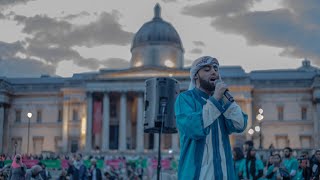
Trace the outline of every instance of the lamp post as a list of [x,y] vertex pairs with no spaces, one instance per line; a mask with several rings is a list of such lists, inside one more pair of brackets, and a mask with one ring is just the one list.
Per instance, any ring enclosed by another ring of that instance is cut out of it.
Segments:
[[16,140],[14,144],[14,150],[15,148],[14,154],[16,155],[17,144]]
[[264,148],[262,146],[262,121],[264,117],[262,114],[263,114],[263,109],[260,108],[258,111],[259,112],[257,116],[256,117],[257,121],[258,119],[259,126],[256,126],[255,129],[258,133],[259,131],[259,149],[260,149]]
[[251,127],[248,131],[248,132],[251,137],[252,142],[253,140],[254,129],[252,129]]
[[29,141],[30,137],[29,139],[30,133],[30,122],[32,115],[32,114],[30,111],[27,115],[28,119],[28,135],[27,139],[28,137],[27,146],[27,154],[29,154]]

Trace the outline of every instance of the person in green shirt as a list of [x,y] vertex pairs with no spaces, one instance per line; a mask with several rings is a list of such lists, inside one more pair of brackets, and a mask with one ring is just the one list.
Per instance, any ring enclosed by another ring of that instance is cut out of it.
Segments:
[[240,147],[234,147],[233,150],[233,157],[235,169],[236,179],[239,180],[243,179],[242,172],[240,172],[240,170],[245,164],[245,160],[243,152]]
[[288,171],[286,169],[281,162],[282,162],[281,157],[279,154],[276,154],[272,155],[272,165],[269,166],[267,170],[266,177],[266,179],[277,180],[279,179],[284,180],[290,180],[290,176]]
[[263,162],[259,159],[256,158],[256,150],[253,148],[249,148],[245,161],[243,166],[239,166],[241,167],[239,171],[242,173],[243,177],[243,179],[248,180],[246,179],[255,180],[261,179],[263,175],[263,171],[264,167]]
[[298,160],[299,162],[299,166],[296,174],[294,178],[292,179],[295,180],[310,180],[311,176],[311,169],[308,165],[309,163],[309,159],[303,156],[300,156]]
[[286,168],[289,173],[292,179],[293,178],[294,178],[298,169],[299,165],[299,164],[296,158],[292,156],[292,154],[293,150],[289,147],[285,147],[287,148],[284,148],[284,157],[283,164],[285,168]]

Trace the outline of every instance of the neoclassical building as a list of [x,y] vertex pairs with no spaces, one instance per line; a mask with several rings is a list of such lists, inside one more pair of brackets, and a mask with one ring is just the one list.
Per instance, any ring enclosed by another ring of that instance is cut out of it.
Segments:
[[[78,151],[89,152],[98,148],[103,152],[110,152],[114,151],[139,153],[157,151],[158,147],[158,134],[144,133],[144,108],[145,80],[154,77],[171,77],[179,81],[181,91],[187,90],[190,81],[189,76],[189,68],[184,68],[184,49],[179,35],[173,26],[162,19],[160,5],[155,5],[153,19],[142,26],[135,35],[132,41],[130,67],[126,69],[109,70],[103,69],[94,73],[80,73],[68,78],[44,76],[37,78],[16,78],[0,77],[0,152],[9,153],[39,153],[43,151],[64,152],[73,152]],[[294,69],[253,71],[247,74],[240,66],[221,66],[221,76],[227,84],[236,101],[249,116],[248,129],[243,133],[229,136],[233,146],[241,145],[246,139],[253,138],[258,148],[260,141],[263,148],[268,148],[272,143],[275,148],[281,148],[288,146],[295,148],[319,148],[320,142],[320,124],[320,76],[319,69],[312,66],[308,60],[304,60],[301,67]],[[175,152],[179,151],[179,139],[178,134],[164,134],[161,149],[171,149]],[[256,117],[260,108],[263,109],[263,118],[260,123]],[[248,134],[249,129],[259,125],[261,131]],[[29,112],[33,114],[31,118],[27,116]]]

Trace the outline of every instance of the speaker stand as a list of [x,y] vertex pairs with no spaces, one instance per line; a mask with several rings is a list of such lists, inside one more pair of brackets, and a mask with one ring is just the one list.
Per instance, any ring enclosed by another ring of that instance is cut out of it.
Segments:
[[165,113],[166,105],[167,107],[167,102],[165,100],[160,103],[162,110],[161,121],[161,125],[159,135],[158,150],[158,157],[157,172],[157,180],[160,180],[161,164],[161,137],[164,124]]
[[161,140],[162,130],[162,126],[161,124],[161,129],[159,133],[158,152],[158,157],[157,172],[157,180],[160,180],[161,164]]

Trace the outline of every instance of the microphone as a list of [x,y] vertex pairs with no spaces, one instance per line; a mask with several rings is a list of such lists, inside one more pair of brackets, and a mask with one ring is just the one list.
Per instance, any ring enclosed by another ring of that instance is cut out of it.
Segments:
[[227,98],[230,102],[234,102],[234,99],[229,92],[229,91],[227,88],[226,91],[224,93],[225,98]]
[[[229,102],[234,102],[234,99],[231,94],[230,94],[228,89],[227,88],[223,94],[224,95],[226,99],[228,99]],[[221,77],[219,80],[215,80],[214,83],[216,87],[216,83],[220,81],[221,81]]]

